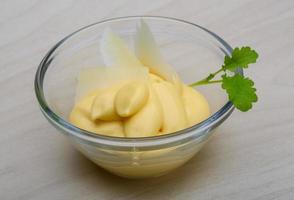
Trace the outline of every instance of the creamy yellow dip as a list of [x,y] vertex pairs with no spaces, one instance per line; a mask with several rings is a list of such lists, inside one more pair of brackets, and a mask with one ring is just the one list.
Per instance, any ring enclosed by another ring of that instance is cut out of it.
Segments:
[[124,83],[115,85],[105,89],[98,89],[87,95],[77,102],[72,111],[69,118],[70,122],[80,128],[99,134],[121,137],[141,137],[154,136],[174,132],[191,126],[202,121],[208,117],[210,113],[209,106],[204,96],[192,88],[182,83],[180,88],[175,84],[164,80],[156,75],[149,73],[149,79],[144,81],[124,81]]

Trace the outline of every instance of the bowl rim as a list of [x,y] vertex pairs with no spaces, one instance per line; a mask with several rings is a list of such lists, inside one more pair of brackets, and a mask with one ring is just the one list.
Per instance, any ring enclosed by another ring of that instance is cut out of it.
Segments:
[[[34,83],[35,93],[41,110],[45,117],[55,126],[63,131],[67,134],[78,137],[86,142],[103,145],[125,147],[142,147],[155,146],[173,143],[174,142],[178,142],[191,137],[196,138],[200,138],[208,132],[204,130],[209,129],[219,122],[221,122],[227,118],[231,114],[234,109],[234,105],[231,101],[227,101],[221,108],[205,120],[188,128],[164,135],[132,138],[128,138],[116,137],[93,133],[77,127],[72,124],[58,115],[52,110],[50,108],[46,101],[43,90],[43,81],[47,70],[52,60],[50,57],[60,45],[61,45],[68,39],[82,31],[93,26],[119,20],[146,19],[165,20],[193,26],[196,28],[200,29],[214,38],[231,54],[232,50],[233,50],[231,46],[219,36],[213,32],[197,24],[184,20],[171,17],[147,15],[136,15],[134,16],[127,16],[111,18],[96,22],[78,29],[65,37],[55,44],[46,54],[40,63],[37,70]],[[242,68],[237,72],[243,75]]]

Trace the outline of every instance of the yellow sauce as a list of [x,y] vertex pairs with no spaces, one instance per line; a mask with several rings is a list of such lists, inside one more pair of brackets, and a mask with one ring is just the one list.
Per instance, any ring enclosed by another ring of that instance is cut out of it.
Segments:
[[154,136],[162,134],[166,134],[186,128],[198,123],[209,117],[210,113],[209,106],[205,98],[198,92],[194,89],[181,83],[181,90],[178,85],[164,80],[160,77],[150,73],[148,80],[142,81],[126,81],[122,84],[118,84],[102,90],[96,90],[85,96],[81,100],[77,102],[72,111],[69,118],[70,122],[82,129],[90,131],[99,134],[121,137],[141,137]]

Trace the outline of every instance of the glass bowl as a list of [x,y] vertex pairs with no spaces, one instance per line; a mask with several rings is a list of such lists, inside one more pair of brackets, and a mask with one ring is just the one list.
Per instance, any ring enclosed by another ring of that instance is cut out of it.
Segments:
[[224,56],[230,54],[232,49],[226,42],[214,33],[198,25],[182,20],[164,17],[146,16],[131,16],[105,20],[82,28],[67,36],[50,49],[41,62],[35,77],[35,92],[42,112],[49,122],[68,137],[74,146],[87,157],[101,167],[113,173],[123,177],[134,178],[156,177],[167,173],[182,165],[195,155],[209,139],[215,129],[230,115],[234,108],[224,92],[219,85],[202,86],[197,88],[207,99],[210,105],[212,114],[208,119],[189,128],[165,135],[141,138],[121,138],[95,134],[79,128],[68,122],[68,116],[74,105],[75,93],[78,72],[83,68],[103,65],[102,59],[99,53],[99,40],[105,28],[109,27],[123,38],[132,47],[137,24],[141,19],[145,20],[150,27],[165,58],[176,70],[184,82],[188,84],[204,78],[210,73],[216,71],[222,65]]

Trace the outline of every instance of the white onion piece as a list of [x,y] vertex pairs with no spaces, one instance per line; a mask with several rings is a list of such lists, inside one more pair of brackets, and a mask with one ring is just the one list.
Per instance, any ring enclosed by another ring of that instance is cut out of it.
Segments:
[[137,59],[133,52],[132,53],[125,42],[109,28],[107,28],[104,32],[100,42],[100,51],[102,55],[104,62],[105,66],[120,67],[135,67],[142,66],[141,62]]
[[178,74],[172,68],[172,67],[165,62],[160,52],[160,50],[147,24],[146,24],[142,19],[140,23],[137,27],[137,32],[135,38],[135,51],[136,55],[143,65],[144,65],[151,69],[149,70],[153,73],[160,76],[168,81],[173,82],[174,78]]

